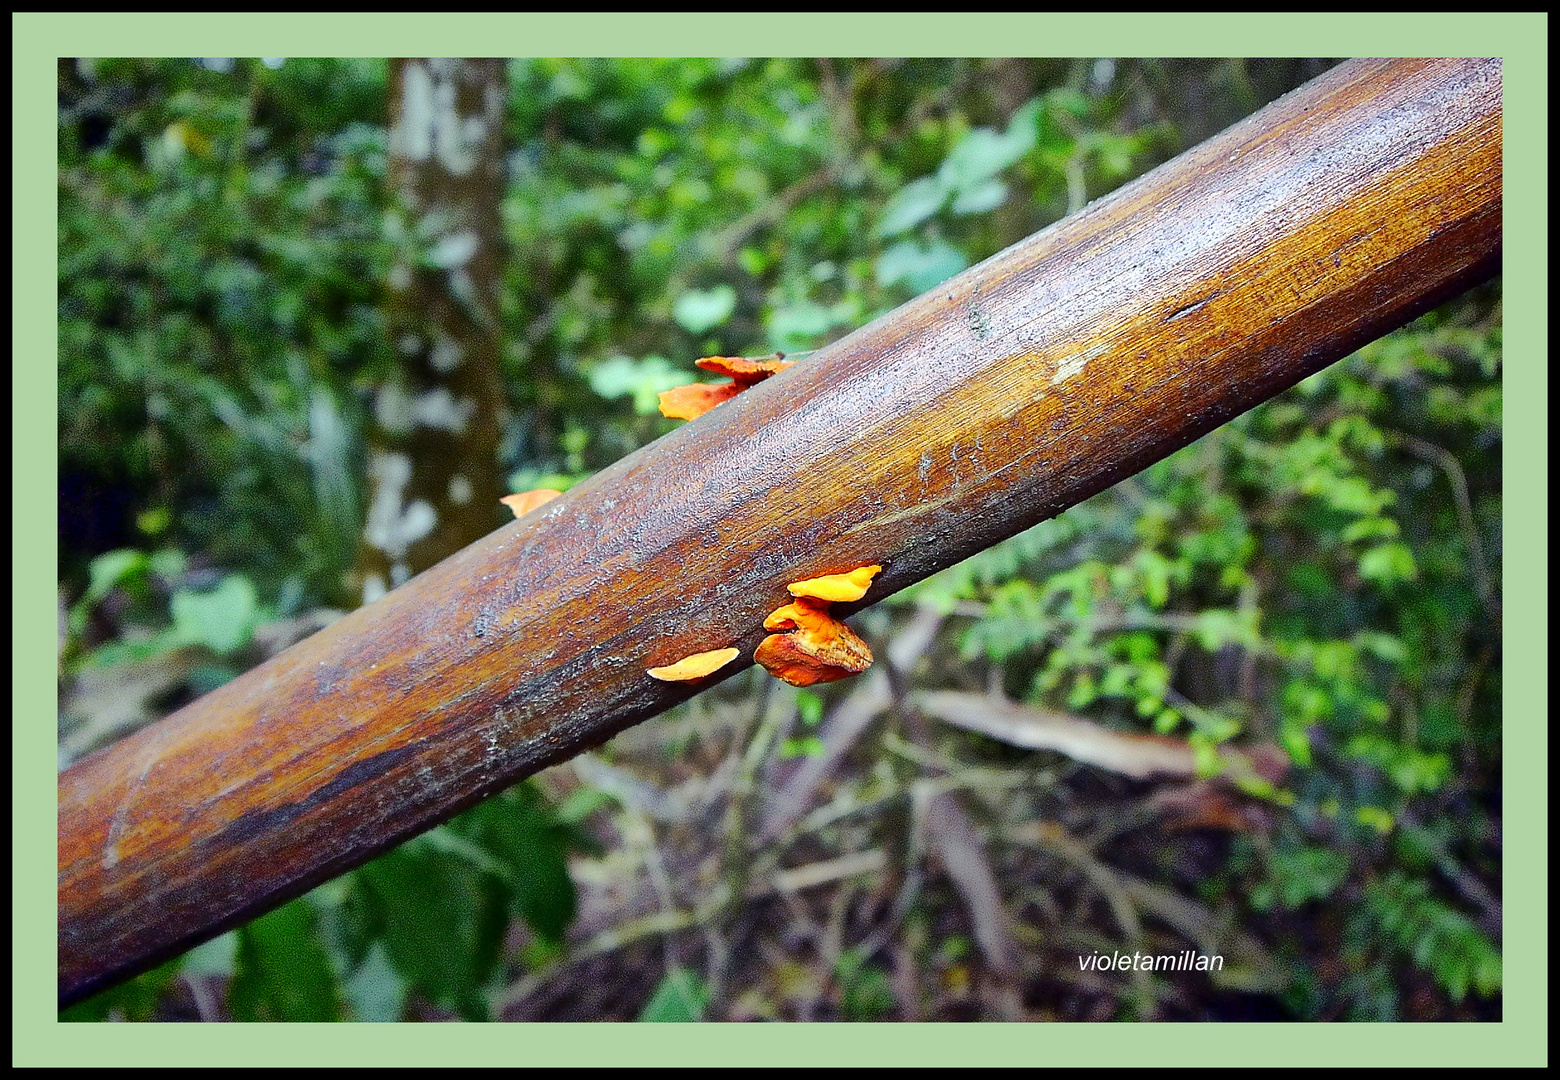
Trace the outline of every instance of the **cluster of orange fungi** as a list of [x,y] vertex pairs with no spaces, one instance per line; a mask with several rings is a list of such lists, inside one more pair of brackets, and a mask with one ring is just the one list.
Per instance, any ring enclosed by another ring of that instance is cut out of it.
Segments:
[[[776,677],[792,685],[802,687],[840,679],[863,672],[874,662],[869,646],[844,623],[829,613],[830,603],[861,600],[881,566],[870,565],[845,573],[794,582],[787,587],[795,600],[775,610],[764,620],[764,628],[772,633],[758,646],[753,659]],[[734,660],[739,650],[729,648],[696,654],[669,666],[647,669],[651,676],[666,681],[687,681],[705,677]]]
[[[844,623],[830,614],[830,603],[861,600],[881,566],[869,565],[844,573],[823,576],[787,585],[794,601],[775,610],[764,620],[764,629],[771,632],[756,649],[753,659],[777,678],[800,687],[842,679],[866,670],[874,660],[869,646]],[[669,418],[691,420],[793,364],[779,352],[764,358],[706,357],[695,361],[700,368],[729,376],[730,383],[696,383],[660,393],[660,412]],[[730,647],[690,655],[672,664],[647,669],[648,675],[663,681],[692,681],[707,677],[737,658],[739,649]],[[519,518],[561,494],[547,488],[505,496],[501,501]]]
[[[708,411],[752,386],[793,365],[795,361],[785,361],[783,353],[777,352],[769,356],[754,358],[712,356],[696,360],[696,367],[728,376],[732,381],[724,383],[694,383],[659,394],[660,410],[667,418],[690,420]],[[558,490],[541,488],[506,496],[499,500],[511,509],[517,519],[560,495]]]
[[755,660],[775,676],[795,686],[806,686],[848,677],[866,670],[874,662],[869,646],[845,624],[829,614],[830,603],[861,600],[881,566],[870,565],[842,574],[831,575],[789,584],[788,589],[796,600],[772,612],[764,621],[764,629],[778,632],[766,637],[755,652]]
[[713,356],[698,359],[695,364],[702,369],[729,376],[732,381],[724,383],[695,383],[663,392],[658,396],[662,415],[673,419],[692,420],[752,386],[793,365],[795,361],[785,361],[782,353],[777,352],[768,357],[758,358],[726,357]]

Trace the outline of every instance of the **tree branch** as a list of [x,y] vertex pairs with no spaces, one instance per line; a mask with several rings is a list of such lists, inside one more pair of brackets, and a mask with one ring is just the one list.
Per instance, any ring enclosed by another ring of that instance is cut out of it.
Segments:
[[542,768],[680,702],[701,687],[648,679],[644,670],[701,651],[737,645],[746,663],[789,582],[879,562],[884,568],[868,597],[874,602],[1110,486],[1498,269],[1501,228],[1500,62],[1472,59],[1350,62],[1083,211],[999,254],[655,443],[150,728],[74,765],[59,776],[59,994],[69,1002],[266,911]]

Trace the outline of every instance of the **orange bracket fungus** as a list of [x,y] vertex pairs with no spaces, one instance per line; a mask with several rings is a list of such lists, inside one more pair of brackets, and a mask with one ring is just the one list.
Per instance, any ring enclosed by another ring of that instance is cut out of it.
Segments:
[[830,602],[847,602],[861,599],[867,591],[871,581],[881,570],[881,566],[873,564],[842,574],[829,575],[792,583],[787,588],[794,597],[809,598]]
[[692,420],[753,385],[793,365],[795,361],[785,361],[782,353],[777,352],[768,357],[758,358],[726,357],[705,357],[696,361],[697,367],[729,376],[732,381],[725,383],[695,383],[663,392],[659,396],[661,414],[669,418]]
[[663,681],[690,681],[704,677],[723,667],[738,656],[739,649],[732,647],[693,654],[671,665],[646,669],[649,675]]
[[830,602],[860,600],[881,567],[873,564],[847,573],[816,578],[790,584],[787,589],[798,599],[773,611],[764,621],[765,630],[775,631],[758,646],[754,659],[774,676],[799,687],[846,678],[865,670],[874,662],[870,647],[847,626],[828,612]]
[[510,508],[518,520],[532,510],[560,496],[562,492],[544,488],[503,496],[499,501]]

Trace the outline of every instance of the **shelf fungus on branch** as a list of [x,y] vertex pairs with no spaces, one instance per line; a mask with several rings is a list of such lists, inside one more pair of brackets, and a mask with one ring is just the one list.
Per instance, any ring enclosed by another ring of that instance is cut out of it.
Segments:
[[846,573],[824,576],[789,584],[787,588],[792,595],[799,598],[809,598],[826,602],[848,602],[861,599],[869,589],[872,579],[882,570],[880,565],[868,565]]
[[856,633],[829,612],[830,602],[856,600],[864,596],[879,566],[872,565],[846,573],[816,578],[790,584],[787,589],[798,599],[774,611],[765,620],[764,629],[776,632],[765,638],[756,651],[754,659],[776,677],[798,687],[842,679],[866,670],[874,662],[870,648]]
[[658,396],[662,415],[673,419],[692,420],[761,381],[793,365],[795,361],[785,361],[782,353],[777,352],[768,357],[758,358],[726,357],[713,356],[699,359],[695,364],[700,368],[729,376],[732,381],[724,383],[696,383],[663,392]]
[[673,664],[647,669],[647,673],[658,680],[671,682],[690,681],[704,677],[723,667],[739,655],[739,649],[731,647],[693,654]]

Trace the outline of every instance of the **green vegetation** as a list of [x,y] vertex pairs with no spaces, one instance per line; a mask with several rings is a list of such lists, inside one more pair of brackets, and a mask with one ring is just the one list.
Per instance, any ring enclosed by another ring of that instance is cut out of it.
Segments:
[[[62,1013],[69,1019],[728,1018],[1205,1018],[1498,1019],[1501,1013],[1501,320],[1498,282],[1444,306],[1132,478],[855,619],[881,658],[928,617],[937,627],[876,721],[842,732],[862,679],[798,693],[754,675],[735,679],[163,967]],[[384,280],[397,253],[436,257],[386,223],[386,63],[372,60],[199,61],[62,61],[59,70],[59,397],[62,764],[224,682],[342,608],[363,514],[361,435],[372,394],[396,357],[383,319]],[[510,416],[497,454],[513,488],[566,487],[676,426],[655,412],[658,391],[692,379],[695,356],[816,349],[1121,184],[1324,69],[1325,63],[1077,61],[512,61],[503,372]],[[1182,739],[1205,782],[1144,782],[926,719],[905,694],[922,689],[985,690],[1119,732]],[[1229,964],[1220,978],[1078,976],[1078,954],[1219,951]],[[1002,895],[984,899],[948,876],[954,850],[989,867]],[[969,829],[939,836],[926,807],[953,793]],[[777,809],[787,781],[828,763],[789,819]],[[1021,956],[1009,970],[993,959],[1002,940]]]

